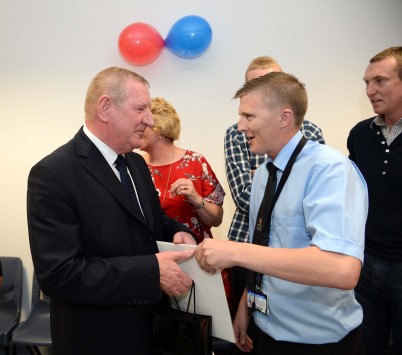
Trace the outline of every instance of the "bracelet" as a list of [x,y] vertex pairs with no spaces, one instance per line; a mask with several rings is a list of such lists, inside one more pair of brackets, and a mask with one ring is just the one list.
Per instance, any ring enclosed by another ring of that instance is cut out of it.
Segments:
[[204,208],[205,204],[205,198],[203,198],[201,202],[201,205],[200,205],[196,207],[193,207],[198,210],[199,209],[200,209]]

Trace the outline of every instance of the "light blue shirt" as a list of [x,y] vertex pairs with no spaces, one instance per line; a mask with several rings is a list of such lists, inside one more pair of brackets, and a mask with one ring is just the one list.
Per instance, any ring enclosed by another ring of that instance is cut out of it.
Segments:
[[[366,182],[357,167],[345,156],[326,145],[308,141],[297,158],[286,183],[275,205],[271,218],[270,242],[269,246],[275,248],[303,248],[314,245],[323,250],[339,253],[355,257],[363,262],[365,224],[368,210],[368,196]],[[253,317],[259,328],[276,340],[313,344],[331,343],[339,341],[362,323],[362,308],[355,299],[353,290],[348,291],[332,288],[304,285],[264,275],[263,280],[263,290],[269,297],[269,316],[256,310]],[[268,178],[268,172],[264,163],[256,171],[253,180],[250,205],[250,238],[252,241],[256,218]],[[281,171],[277,171],[278,183],[293,151],[303,135],[299,131],[279,153],[273,162]]]

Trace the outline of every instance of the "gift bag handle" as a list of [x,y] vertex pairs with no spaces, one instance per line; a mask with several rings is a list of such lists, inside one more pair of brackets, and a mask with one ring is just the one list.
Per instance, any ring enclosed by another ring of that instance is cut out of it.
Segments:
[[[186,312],[188,312],[191,301],[192,299],[193,301],[193,313],[196,314],[196,310],[195,289],[195,285],[194,281],[192,281],[192,285],[190,291],[187,307]],[[181,309],[177,300],[173,295],[173,297],[174,303],[177,310],[181,311]]]

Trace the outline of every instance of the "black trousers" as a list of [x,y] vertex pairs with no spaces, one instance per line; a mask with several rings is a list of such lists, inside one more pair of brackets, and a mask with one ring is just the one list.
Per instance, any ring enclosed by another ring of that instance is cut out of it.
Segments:
[[231,275],[232,284],[234,300],[234,316],[236,313],[239,302],[243,294],[244,290],[246,286],[246,278],[248,270],[241,267],[235,266],[230,269]]
[[249,326],[257,328],[255,331],[257,333],[256,354],[261,355],[342,355],[364,355],[365,353],[363,343],[363,334],[361,325],[352,331],[337,343],[319,344],[311,344],[295,343],[283,341],[277,341],[263,332],[256,326],[254,322],[251,322]]

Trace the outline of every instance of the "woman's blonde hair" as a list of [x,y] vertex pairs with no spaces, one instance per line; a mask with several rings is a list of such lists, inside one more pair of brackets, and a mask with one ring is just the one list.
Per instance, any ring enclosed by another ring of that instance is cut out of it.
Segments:
[[176,111],[172,105],[164,99],[160,97],[156,97],[151,100],[151,111],[155,122],[153,127],[154,131],[172,140],[179,140],[181,126],[180,123],[180,119]]

